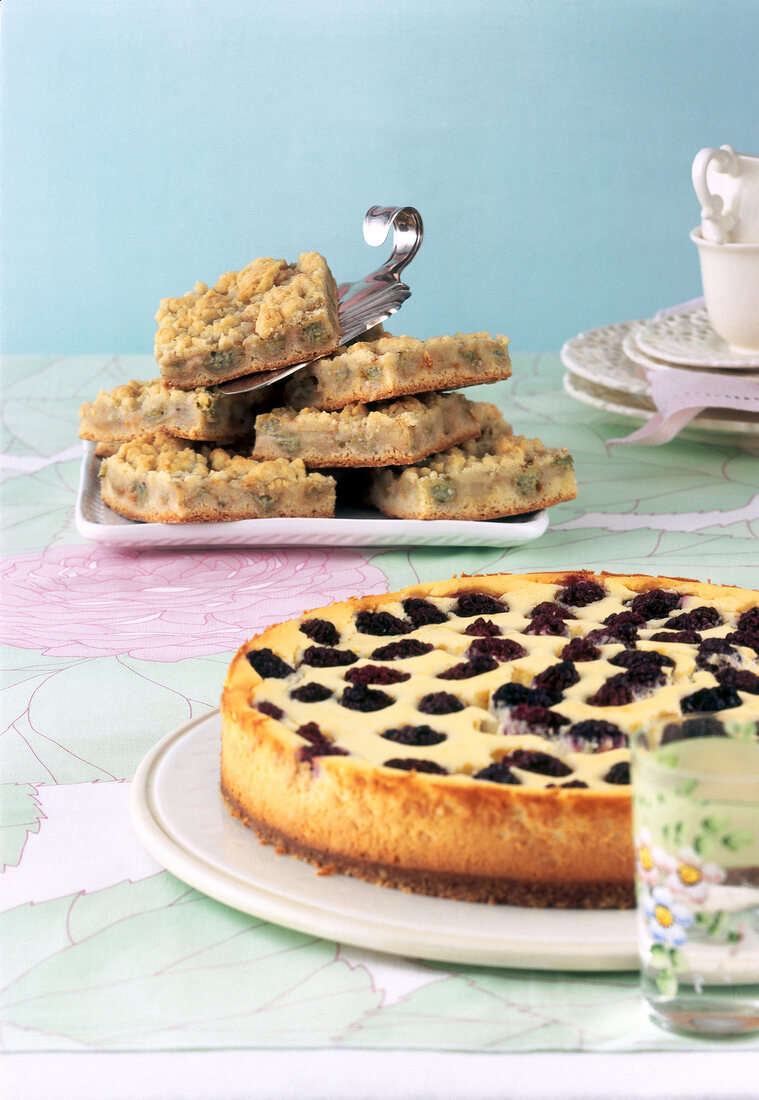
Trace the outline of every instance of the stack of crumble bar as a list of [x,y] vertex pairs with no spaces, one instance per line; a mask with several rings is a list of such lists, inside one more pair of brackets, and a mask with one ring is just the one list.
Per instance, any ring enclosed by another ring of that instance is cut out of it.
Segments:
[[[419,339],[391,336],[378,327],[347,347],[341,347],[336,284],[325,261],[318,253],[303,253],[296,264],[263,258],[221,277],[212,289],[200,283],[189,294],[160,302],[155,348],[161,378],[145,382],[128,382],[82,406],[80,437],[98,442],[102,494],[105,504],[126,518],[154,522],[206,522],[286,516],[327,517],[347,498],[393,518],[484,520],[528,513],[575,497],[576,488],[570,452],[515,435],[495,405],[469,400],[459,389],[509,378],[511,371],[507,338],[483,333]],[[217,385],[230,379],[298,362],[308,363],[284,384],[237,395],[223,393]]]

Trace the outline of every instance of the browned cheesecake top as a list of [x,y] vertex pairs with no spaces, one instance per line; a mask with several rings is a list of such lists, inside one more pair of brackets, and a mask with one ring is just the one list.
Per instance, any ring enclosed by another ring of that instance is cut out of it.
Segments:
[[251,705],[292,734],[300,759],[314,762],[327,755],[465,780],[542,788],[554,786],[611,790],[629,783],[629,735],[644,729],[659,738],[701,735],[756,737],[759,730],[759,592],[678,579],[564,573],[461,578],[329,607],[273,628],[249,644],[231,670],[228,687],[246,687]]

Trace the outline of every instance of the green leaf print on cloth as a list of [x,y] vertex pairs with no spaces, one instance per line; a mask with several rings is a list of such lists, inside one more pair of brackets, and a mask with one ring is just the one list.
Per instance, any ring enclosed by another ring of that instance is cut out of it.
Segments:
[[35,789],[30,783],[2,783],[0,787],[0,869],[18,865],[28,833],[38,833],[40,826],[40,811]]
[[224,674],[215,664],[205,663],[199,666],[197,692],[206,694],[207,702],[189,698],[171,685],[181,680],[175,666],[168,666],[168,684],[160,683],[161,666],[150,670],[143,662],[127,662],[115,657],[70,660],[40,657],[39,664],[45,670],[7,686],[3,694],[4,733],[0,743],[0,766],[3,775],[38,783],[74,783],[94,780],[131,778],[141,758],[166,733],[215,704]]
[[666,1038],[646,1018],[635,973],[582,974],[562,972],[531,973],[519,971],[451,967],[461,972],[450,974],[369,1015],[347,1040],[352,1047],[497,1051],[646,1049],[677,1046],[679,1041]]
[[13,909],[0,916],[0,939],[19,945],[12,958],[5,960],[0,1012],[2,1023],[38,1036],[37,1049],[69,1049],[72,1041],[87,1048],[132,1049],[234,1046],[303,1047],[334,1044],[380,1002],[366,971],[337,959],[335,944],[272,925],[216,903],[163,872],[137,883],[125,883],[95,892]]

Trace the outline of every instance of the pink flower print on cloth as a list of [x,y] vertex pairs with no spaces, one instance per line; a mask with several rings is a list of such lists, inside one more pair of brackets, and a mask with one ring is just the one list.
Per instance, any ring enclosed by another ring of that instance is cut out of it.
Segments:
[[356,552],[311,549],[256,551],[115,552],[98,546],[53,547],[45,552],[6,558],[0,576],[0,641],[16,647],[41,650],[47,655],[71,657],[105,656],[126,654],[139,659],[163,662],[233,650],[265,627],[318,606],[357,595],[380,594],[387,590],[387,576]]

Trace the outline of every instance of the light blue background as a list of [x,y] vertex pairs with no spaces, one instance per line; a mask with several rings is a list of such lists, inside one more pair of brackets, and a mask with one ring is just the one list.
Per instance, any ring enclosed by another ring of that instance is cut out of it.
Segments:
[[759,154],[759,4],[754,0],[470,0],[4,0],[2,7],[2,341],[6,353],[148,352],[152,345],[157,302],[265,254],[293,258],[304,248],[323,251],[340,281],[360,277],[386,257],[363,243],[360,223],[371,203],[418,206],[426,224],[424,248],[407,272],[414,294],[391,329],[419,336],[483,329],[509,334],[514,350],[553,349],[581,329],[643,315],[700,293],[697,255],[687,235],[699,216],[689,168],[699,147],[726,143]]

